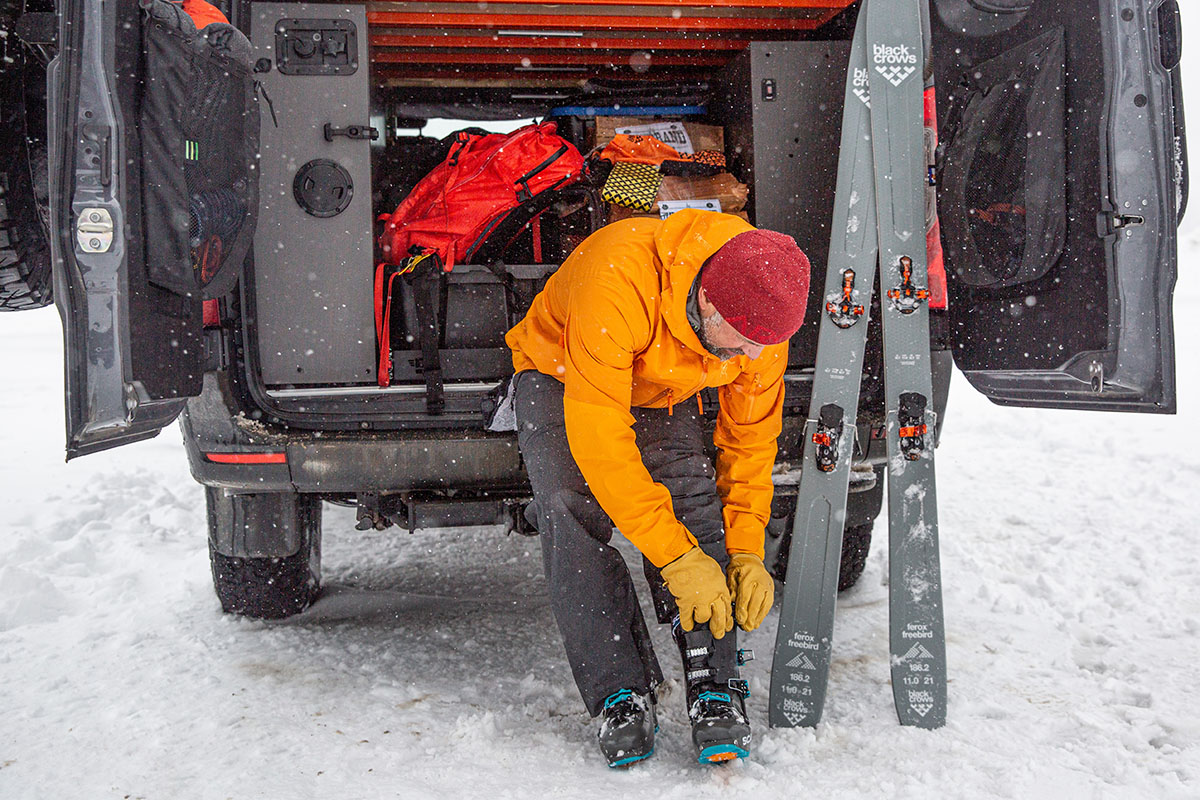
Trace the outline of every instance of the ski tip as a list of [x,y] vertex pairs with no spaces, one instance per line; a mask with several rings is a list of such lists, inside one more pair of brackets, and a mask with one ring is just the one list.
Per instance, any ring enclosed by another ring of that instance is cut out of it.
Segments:
[[698,762],[708,764],[717,764],[748,757],[750,753],[743,748],[733,744],[718,744],[705,747],[699,754]]

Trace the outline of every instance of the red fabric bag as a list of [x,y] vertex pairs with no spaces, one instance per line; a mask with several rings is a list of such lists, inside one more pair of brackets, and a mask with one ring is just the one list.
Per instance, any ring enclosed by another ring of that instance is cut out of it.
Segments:
[[543,191],[560,188],[580,179],[584,160],[575,147],[557,135],[555,122],[526,126],[508,134],[479,134],[462,132],[444,161],[420,181],[386,222],[379,241],[384,260],[396,266],[412,255],[436,252],[444,270],[451,271],[456,263],[465,263],[509,212]]

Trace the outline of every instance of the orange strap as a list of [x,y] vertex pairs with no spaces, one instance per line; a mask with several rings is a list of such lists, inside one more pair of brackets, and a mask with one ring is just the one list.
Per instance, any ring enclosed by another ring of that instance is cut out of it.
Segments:
[[544,264],[543,257],[540,218],[540,213],[531,220],[531,231],[533,239],[533,259],[536,264]]
[[402,270],[392,273],[384,286],[384,277],[385,263],[380,263],[376,269],[374,287],[376,332],[380,350],[377,377],[379,387],[386,387],[390,385],[390,374],[392,364],[390,346],[390,318],[394,296],[393,292],[395,280],[409,270]]

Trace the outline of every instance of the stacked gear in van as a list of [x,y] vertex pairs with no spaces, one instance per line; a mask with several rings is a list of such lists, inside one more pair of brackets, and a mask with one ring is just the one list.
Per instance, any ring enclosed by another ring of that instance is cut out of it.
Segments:
[[392,380],[392,317],[398,300],[401,275],[410,288],[416,312],[429,413],[441,413],[444,403],[439,353],[442,334],[444,274],[487,254],[489,262],[504,248],[484,247],[493,238],[505,244],[535,222],[562,190],[580,181],[584,160],[575,147],[557,134],[555,122],[525,126],[509,134],[486,134],[473,129],[459,132],[444,161],[421,180],[386,221],[379,242],[383,260],[376,268],[374,295],[376,330],[379,349],[378,384],[386,388]]
[[[714,148],[694,149],[686,122],[659,122],[636,126],[628,126],[617,130],[648,130],[645,134],[616,133],[607,144],[597,146],[594,159],[595,171],[606,175],[601,196],[607,202],[614,220],[630,216],[647,215],[663,218],[683,208],[697,208],[735,214],[749,220],[744,211],[749,195],[748,187],[730,174],[723,150]],[[717,133],[716,143],[724,142],[723,128],[716,126],[700,126],[692,124],[692,128],[711,129]],[[681,151],[658,137],[677,139],[685,149]]]

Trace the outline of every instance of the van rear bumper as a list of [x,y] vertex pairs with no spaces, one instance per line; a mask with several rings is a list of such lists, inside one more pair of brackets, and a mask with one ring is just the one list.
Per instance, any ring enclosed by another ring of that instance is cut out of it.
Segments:
[[206,372],[202,394],[190,400],[180,420],[192,475],[201,484],[242,492],[294,491],[329,494],[380,493],[457,490],[508,490],[528,493],[528,481],[520,459],[515,434],[494,434],[471,430],[444,430],[377,432],[326,432],[289,430],[261,423],[237,411],[224,374]]

